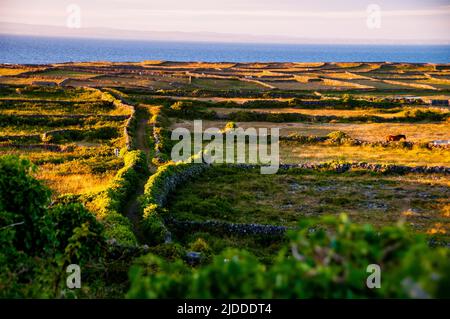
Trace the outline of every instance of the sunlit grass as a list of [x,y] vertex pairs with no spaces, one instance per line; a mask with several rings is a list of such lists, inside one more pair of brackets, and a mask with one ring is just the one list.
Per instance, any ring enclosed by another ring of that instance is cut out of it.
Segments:
[[[404,117],[404,112],[400,110],[395,113],[385,113],[379,110],[348,110],[326,109],[312,109],[290,108],[272,108],[274,109],[264,108],[259,109],[257,108],[252,108],[247,110],[248,111],[262,113],[291,113],[308,115],[317,116],[336,116],[340,117],[363,116],[375,116],[387,118],[400,117]],[[230,113],[243,111],[243,108],[219,107],[210,108],[218,114],[221,115],[231,114]]]
[[12,76],[20,74],[25,72],[29,72],[38,69],[32,68],[16,68],[18,67],[10,68],[0,67],[0,76]]
[[315,162],[317,163],[336,160],[350,162],[361,162],[391,164],[418,166],[450,166],[450,149],[434,149],[432,150],[420,148],[416,148],[410,149],[374,147],[348,146],[301,145],[291,143],[281,142],[280,155],[282,163],[294,163]]
[[[417,142],[422,141],[440,140],[449,139],[449,123],[365,123],[361,124],[333,123],[314,124],[304,123],[282,123],[260,122],[236,122],[237,126],[246,129],[251,127],[256,128],[279,128],[281,136],[286,136],[292,133],[296,133],[300,135],[305,135],[324,136],[334,131],[343,131],[353,138],[371,141],[384,141],[387,135],[405,134],[408,141],[413,141]],[[227,121],[217,121],[203,120],[203,129],[213,127],[218,128],[222,128],[226,125]],[[193,130],[193,121],[183,120],[173,120],[171,128],[184,127]]]
[[36,177],[39,179],[44,181],[47,186],[51,188],[55,195],[68,194],[74,194],[93,193],[98,192],[106,188],[111,180],[114,176],[116,172],[110,172],[98,175],[94,174],[79,173],[60,174],[53,165],[43,165],[40,169]]

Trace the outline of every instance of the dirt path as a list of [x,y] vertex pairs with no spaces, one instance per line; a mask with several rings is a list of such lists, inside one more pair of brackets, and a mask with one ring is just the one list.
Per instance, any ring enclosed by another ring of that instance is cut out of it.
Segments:
[[147,135],[148,121],[149,120],[148,115],[144,117],[139,119],[136,134],[136,141],[137,149],[138,149],[144,152],[147,158],[147,164],[150,170],[151,168],[151,151]]
[[[149,175],[145,174],[140,177],[135,189],[135,193],[130,198],[124,208],[124,215],[132,222],[135,234],[139,242],[145,243],[145,240],[139,226],[139,222],[142,215],[142,210],[139,201],[139,196],[144,195],[144,186],[148,179]],[[150,174],[153,170],[151,162],[151,150],[148,139],[147,132],[149,116],[146,109],[138,107],[137,118],[136,141],[135,139],[136,148],[144,152],[147,158],[147,164]]]
[[124,211],[125,216],[132,222],[134,234],[140,243],[145,243],[144,237],[139,226],[139,222],[141,218],[142,212],[141,206],[139,202],[139,196],[143,195],[146,178],[141,178],[136,186],[136,191],[130,198],[125,206]]

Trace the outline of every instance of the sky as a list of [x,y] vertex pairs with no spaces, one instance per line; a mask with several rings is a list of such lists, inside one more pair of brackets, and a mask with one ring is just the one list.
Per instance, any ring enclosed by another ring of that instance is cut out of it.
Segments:
[[428,40],[445,43],[450,43],[450,0],[315,0],[311,1],[295,0],[168,0],[161,1],[145,0],[0,0],[0,22],[53,26],[67,28],[73,19],[74,10],[73,3],[80,11],[79,20],[81,29],[92,28],[121,29],[125,30],[217,33],[264,36],[264,41],[285,37],[313,39],[380,39],[392,41],[415,41]]

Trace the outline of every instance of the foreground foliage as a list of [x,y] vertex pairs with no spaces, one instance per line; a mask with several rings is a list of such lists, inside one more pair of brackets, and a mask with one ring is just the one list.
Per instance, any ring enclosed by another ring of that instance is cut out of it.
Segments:
[[50,198],[50,191],[30,174],[34,171],[34,166],[27,160],[12,156],[0,157],[0,247],[0,297],[53,297],[61,294],[65,283],[63,273],[68,264],[74,263],[84,266],[101,257],[105,243],[103,233],[103,226],[80,204],[59,205],[49,208]]
[[[182,261],[168,262],[153,255],[144,256],[130,269],[131,288],[127,296],[131,298],[315,298],[375,298],[379,297],[404,298],[450,297],[450,277],[448,271],[450,265],[449,250],[445,248],[430,249],[423,237],[412,235],[402,226],[386,227],[379,231],[367,225],[363,226],[351,223],[344,215],[339,218],[326,218],[316,222],[307,221],[300,223],[300,231],[289,234],[290,242],[280,253],[273,264],[269,266],[262,264],[257,258],[245,251],[239,250],[227,250],[213,258],[212,263],[200,268],[192,268],[185,265]],[[366,282],[368,276],[367,267],[372,264],[378,264],[381,268],[381,288],[368,289]]]

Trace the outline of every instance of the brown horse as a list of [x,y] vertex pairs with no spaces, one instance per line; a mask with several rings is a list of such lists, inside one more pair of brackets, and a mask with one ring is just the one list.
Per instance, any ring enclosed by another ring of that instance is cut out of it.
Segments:
[[406,136],[402,134],[398,135],[389,135],[386,137],[386,141],[390,142],[391,141],[400,141],[402,139],[406,140]]

